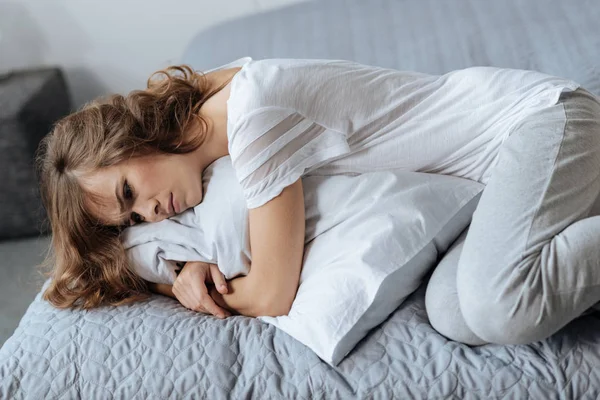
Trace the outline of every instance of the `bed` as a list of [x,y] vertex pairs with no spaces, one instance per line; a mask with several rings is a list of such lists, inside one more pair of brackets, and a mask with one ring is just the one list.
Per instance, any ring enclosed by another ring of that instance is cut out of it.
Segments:
[[[0,350],[0,398],[113,399],[183,398],[338,399],[359,398],[484,398],[583,399],[600,397],[600,313],[592,312],[578,319],[547,340],[524,346],[494,346],[471,347],[446,340],[429,325],[424,306],[424,287],[419,289],[381,325],[371,331],[337,367],[331,367],[300,343],[270,325],[254,319],[238,316],[220,320],[188,311],[173,300],[159,295],[139,304],[86,311],[56,310],[37,296],[24,315],[15,333]],[[206,70],[248,54],[255,59],[273,57],[324,58],[348,59],[375,65],[437,74],[474,65],[532,69],[576,80],[593,93],[600,94],[600,2],[594,0],[567,2],[559,0],[507,0],[503,2],[468,0],[438,1],[434,0],[323,0],[299,4],[222,24],[200,34],[190,43],[181,61]]]

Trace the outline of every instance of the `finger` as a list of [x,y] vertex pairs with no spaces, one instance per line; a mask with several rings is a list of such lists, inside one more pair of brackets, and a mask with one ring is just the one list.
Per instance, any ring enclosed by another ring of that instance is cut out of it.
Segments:
[[215,286],[220,293],[227,293],[228,291],[226,281],[224,276],[218,268],[218,266],[214,264],[210,264],[210,273]]
[[190,290],[189,286],[181,285],[177,287],[174,283],[173,288],[173,293],[178,301],[182,305],[186,308],[193,311],[198,311],[194,305],[194,303],[197,303],[197,297],[194,297],[194,293]]
[[190,297],[187,293],[179,291],[174,288],[173,293],[181,305],[188,309],[193,310],[193,307],[191,306],[192,302],[190,301]]
[[203,292],[201,296],[199,296],[200,301],[198,306],[203,308],[212,314],[220,318],[225,318],[226,314],[226,311],[217,305],[212,298],[208,293],[206,288],[204,286]]

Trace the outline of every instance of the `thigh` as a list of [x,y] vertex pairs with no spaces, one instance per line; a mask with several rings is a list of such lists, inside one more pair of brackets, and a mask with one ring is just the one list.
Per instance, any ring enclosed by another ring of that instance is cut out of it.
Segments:
[[[541,250],[557,235],[576,222],[587,217],[600,191],[600,104],[596,97],[581,89],[563,94],[558,104],[540,111],[522,120],[505,142],[500,152],[498,162],[482,195],[463,248],[457,274],[459,294],[467,301],[469,291],[490,296],[509,305],[509,313],[520,307],[526,307],[536,301],[536,293],[549,289],[545,286],[552,280],[556,292],[573,290],[573,282],[563,278],[565,272],[558,269],[567,267],[558,263],[540,263]],[[548,254],[546,258],[551,259],[553,254]]]

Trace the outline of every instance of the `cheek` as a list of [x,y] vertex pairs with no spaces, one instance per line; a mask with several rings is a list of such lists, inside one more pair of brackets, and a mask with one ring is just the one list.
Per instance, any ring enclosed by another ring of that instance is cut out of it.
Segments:
[[183,193],[185,193],[190,206],[194,206],[202,202],[205,194],[204,189],[202,183],[202,174],[195,171],[190,171],[186,181],[181,189],[183,189]]
[[131,182],[138,187],[135,187],[139,193],[143,192],[149,195],[160,192],[165,186],[165,181],[169,179],[169,173],[157,163],[148,163],[135,169],[133,177],[135,178],[135,182]]

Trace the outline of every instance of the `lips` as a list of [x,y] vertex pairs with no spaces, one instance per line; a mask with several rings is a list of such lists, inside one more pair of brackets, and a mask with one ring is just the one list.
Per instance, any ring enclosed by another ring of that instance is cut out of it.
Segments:
[[174,196],[175,195],[171,194],[171,206],[173,210],[176,214],[180,212],[179,207],[179,206],[175,200]]
[[174,205],[174,198],[172,192],[170,196],[170,200],[169,207],[171,216],[172,214],[173,216],[176,212]]

